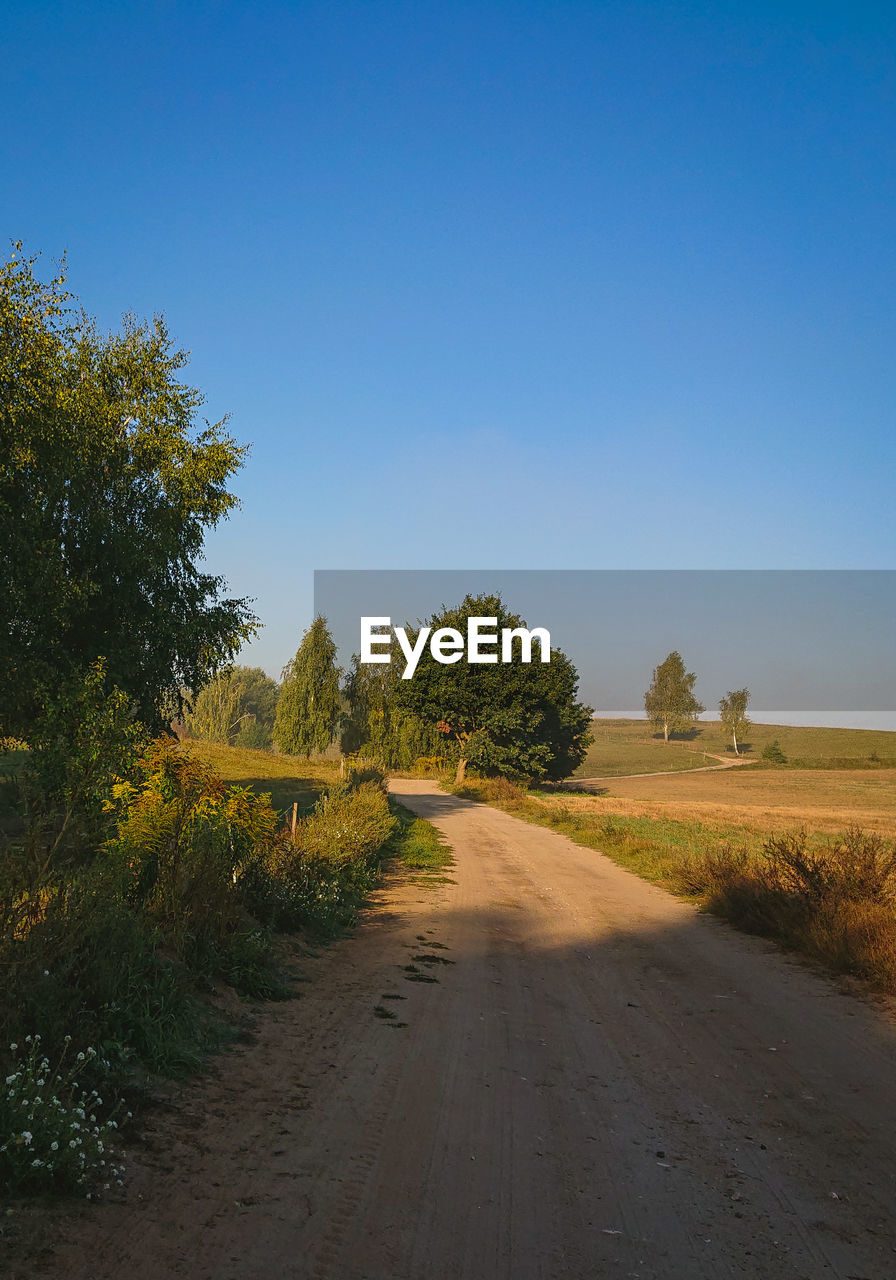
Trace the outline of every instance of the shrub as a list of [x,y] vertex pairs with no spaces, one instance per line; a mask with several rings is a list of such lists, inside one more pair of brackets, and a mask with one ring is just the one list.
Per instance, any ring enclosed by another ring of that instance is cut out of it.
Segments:
[[131,901],[161,926],[169,940],[181,949],[188,939],[200,946],[223,942],[234,934],[244,914],[236,886],[243,868],[274,835],[277,819],[267,796],[258,796],[248,789],[228,786],[204,763],[172,739],[160,739],[153,743],[138,764],[141,780],[138,784],[124,783],[115,790],[120,812],[118,837],[108,845],[109,856],[126,865],[131,875]]
[[135,757],[145,740],[143,727],[134,721],[132,704],[120,690],[107,688],[104,661],[98,660],[85,673],[62,687],[55,701],[46,701],[30,735],[30,752],[7,800],[17,804],[26,824],[26,846],[39,876],[52,866],[88,861],[115,824],[109,804],[116,781],[129,776]]
[[769,878],[773,887],[784,894],[798,898],[809,906],[829,897],[842,902],[892,904],[896,898],[896,846],[888,847],[880,836],[851,826],[842,839],[814,851],[808,848],[806,833],[802,832],[768,840],[763,847],[769,863]]
[[14,1039],[39,1028],[48,1054],[60,1054],[68,1038],[75,1053],[91,1044],[100,1047],[121,1081],[130,1076],[134,1062],[140,1062],[154,1070],[175,1073],[199,1061],[191,1046],[197,1039],[196,1005],[185,968],[161,952],[159,934],[127,901],[128,881],[118,868],[100,861],[69,883],[45,885],[36,893],[25,895],[18,914],[7,913],[8,926],[0,942],[4,981],[0,1003],[0,1035]]
[[782,764],[787,763],[787,758],[780,745],[779,741],[776,739],[765,746],[761,754],[761,758],[769,762]]
[[357,757],[347,759],[344,780],[349,789],[355,789],[364,783],[371,783],[385,792],[386,775],[382,767],[373,761]]
[[381,847],[393,829],[394,823],[383,789],[373,781],[364,781],[354,788],[345,782],[334,784],[319,801],[312,812],[296,829],[296,849],[301,857],[322,858],[337,864],[362,862]]
[[298,826],[293,840],[284,832],[244,868],[239,880],[240,891],[247,906],[257,918],[275,929],[293,930],[303,927],[326,937],[354,923],[360,903],[377,878],[379,854],[393,830],[394,823],[383,788],[371,779],[356,784],[358,773],[333,785]]

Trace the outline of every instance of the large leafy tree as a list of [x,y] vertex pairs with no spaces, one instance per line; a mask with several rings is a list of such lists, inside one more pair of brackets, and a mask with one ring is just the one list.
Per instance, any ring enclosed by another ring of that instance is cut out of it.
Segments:
[[751,723],[747,715],[750,693],[749,689],[744,688],[736,691],[730,691],[720,700],[719,705],[720,716],[723,727],[732,737],[733,748],[736,755],[740,755],[738,737],[742,739],[751,727]]
[[314,751],[323,752],[332,742],[340,719],[341,703],[339,688],[340,671],[336,663],[337,650],[324,618],[319,614],[304,635],[296,655],[284,669],[274,725],[274,736],[278,750],[290,754],[308,756]]
[[196,421],[203,395],[179,379],[188,357],[174,346],[161,317],[148,324],[126,317],[120,333],[102,334],[64,289],[64,272],[43,283],[17,244],[10,260],[0,266],[0,560],[4,565],[4,589],[0,597],[0,723],[7,732],[27,733],[39,709],[101,660],[107,684],[128,693],[143,721],[158,728],[182,709],[182,689],[199,689],[255,630],[255,618],[246,600],[226,598],[224,580],[198,568],[205,535],[237,505],[227,486],[246,453],[219,424]]
[[[427,648],[410,680],[398,682],[396,697],[427,725],[438,727],[457,753],[457,780],[462,781],[468,763],[485,773],[515,777],[557,780],[569,775],[583,761],[589,743],[592,709],[578,701],[578,674],[568,656],[553,648],[549,664],[538,660],[536,648],[533,662],[524,664],[518,644],[510,663],[480,664],[461,661],[448,665],[438,663]],[[498,595],[467,596],[458,607],[444,608],[427,621],[434,631],[451,627],[466,637],[468,617],[496,617],[497,629],[525,627],[525,622],[507,609]]]
[[706,708],[695,697],[693,690],[696,680],[696,674],[687,672],[679,651],[673,651],[654,670],[650,688],[645,692],[644,703],[647,717],[655,729],[663,731],[664,739],[667,743],[670,733],[685,732]]

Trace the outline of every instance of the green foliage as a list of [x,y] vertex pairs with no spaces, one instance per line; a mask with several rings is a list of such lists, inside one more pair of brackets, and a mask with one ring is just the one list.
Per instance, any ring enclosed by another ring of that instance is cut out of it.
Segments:
[[174,1073],[199,1062],[194,1046],[199,1038],[196,1010],[185,968],[160,950],[163,938],[129,900],[127,871],[100,858],[68,880],[58,876],[24,888],[5,861],[0,876],[0,963],[5,977],[0,999],[0,1033],[8,1040],[39,1029],[49,1053],[60,1054],[69,1035],[74,1052],[95,1045],[114,1064],[119,1082],[127,1079],[135,1061],[153,1070]]
[[336,648],[323,617],[317,616],[304,635],[296,655],[283,671],[281,692],[277,707],[274,730],[278,750],[289,754],[309,756],[315,751],[323,752],[332,742],[340,717],[339,670],[336,664]]
[[383,789],[374,782],[364,781],[354,788],[346,782],[334,784],[298,828],[296,846],[301,857],[324,858],[338,864],[359,862],[380,848],[390,835],[394,824]]
[[418,817],[397,802],[391,801],[391,807],[396,819],[396,828],[389,840],[388,851],[406,870],[414,873],[416,877],[434,877],[443,878],[442,873],[453,865],[454,860],[449,848],[435,827],[424,819]]
[[761,759],[774,763],[782,764],[787,763],[787,757],[782,748],[778,739],[775,739],[765,746],[761,754]]
[[[437,728],[455,749],[460,777],[467,762],[484,773],[534,779],[558,779],[568,776],[583,760],[591,739],[590,726],[592,709],[577,701],[578,675],[568,656],[553,648],[550,662],[523,663],[519,646],[511,663],[472,664],[462,661],[447,666],[436,661],[427,647],[412,678],[396,682],[396,702],[431,728]],[[443,608],[427,622],[434,630],[448,626],[466,634],[468,617],[496,617],[498,629],[524,627],[524,620],[508,611],[499,596],[467,596],[457,608]]]
[[734,691],[729,691],[719,702],[720,719],[724,730],[731,735],[735,753],[739,754],[738,736],[742,739],[751,727],[751,723],[747,716],[747,709],[750,697],[750,691],[746,688]]
[[666,742],[671,733],[682,733],[690,728],[705,708],[692,693],[697,675],[687,672],[681,654],[674,650],[654,671],[650,688],[645,692],[644,703],[648,719],[657,730],[662,729]]
[[261,749],[271,746],[279,686],[260,668],[235,666],[217,675],[193,697],[191,709],[184,714],[184,726],[189,737],[204,741],[220,742],[242,747]]
[[244,867],[274,836],[277,821],[267,796],[259,796],[246,788],[227,786],[207,765],[170,739],[159,739],[151,745],[139,763],[140,782],[122,784],[115,790],[120,819],[117,838],[108,846],[108,856],[129,869],[131,898],[150,919],[157,922],[174,945],[215,946],[227,942],[239,929],[243,910],[235,886]]
[[[276,998],[289,994],[276,974],[272,928],[303,928],[325,938],[352,924],[375,879],[394,824],[377,770],[351,771],[300,824],[295,840],[279,825],[266,796],[225,783],[181,744],[164,738],[150,744],[135,763],[120,741],[122,773],[113,787],[97,785],[95,798],[115,830],[103,843],[84,848],[80,858],[54,851],[38,865],[28,854],[27,840],[9,843],[0,865],[0,1044],[42,1043],[23,1063],[0,1047],[0,1071],[9,1077],[0,1106],[0,1173],[9,1188],[25,1193],[49,1188],[90,1190],[121,1174],[109,1153],[108,1133],[116,1097],[138,1085],[146,1070],[173,1075],[198,1068],[222,1021],[196,994],[214,973],[247,997]],[[69,719],[82,728],[85,761],[114,724],[117,694],[93,702],[82,688],[70,704],[85,713]],[[87,1116],[81,1132],[74,1128],[80,1106]],[[43,762],[49,777],[54,757]]]
[[67,856],[90,854],[111,826],[110,802],[115,782],[129,776],[137,750],[146,741],[143,727],[133,719],[133,707],[121,690],[108,687],[102,658],[57,689],[55,699],[45,698],[31,730],[31,750],[21,776],[20,790],[28,812],[32,848],[39,850],[39,862],[47,867]]
[[358,781],[350,778],[334,784],[298,826],[294,839],[282,838],[270,845],[264,855],[246,867],[239,884],[253,913],[276,929],[306,928],[319,935],[328,937],[354,922],[358,906],[375,881],[381,853],[395,825],[381,782],[370,779]]
[[393,660],[388,664],[362,664],[355,654],[343,688],[348,709],[343,716],[341,746],[345,754],[359,752],[378,761],[387,769],[411,769],[419,756],[435,756],[443,749],[443,737],[433,724],[428,724],[402,704],[398,697],[400,678],[396,662],[397,648],[393,640]]
[[237,505],[226,484],[246,454],[224,431],[224,423],[195,425],[202,394],[178,380],[187,355],[174,347],[162,318],[146,324],[128,316],[120,334],[103,335],[64,289],[64,271],[44,284],[18,246],[0,270],[0,554],[5,570],[0,637],[0,726],[28,738],[42,695],[49,700],[98,659],[106,659],[108,681],[134,699],[140,720],[159,727],[179,708],[182,688],[200,688],[256,628],[246,601],[223,598],[224,581],[197,569],[205,535]]

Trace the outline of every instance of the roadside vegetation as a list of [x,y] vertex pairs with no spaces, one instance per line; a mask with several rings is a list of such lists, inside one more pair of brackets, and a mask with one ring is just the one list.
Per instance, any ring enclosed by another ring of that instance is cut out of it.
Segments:
[[[121,333],[104,337],[65,290],[63,272],[44,282],[18,246],[0,270],[0,446],[0,555],[9,571],[0,630],[0,1152],[0,1194],[103,1193],[124,1181],[117,1136],[158,1079],[192,1072],[234,1032],[226,1011],[235,997],[276,1000],[292,994],[283,969],[296,954],[282,939],[327,940],[353,924],[386,859],[406,856],[414,867],[440,857],[425,826],[391,810],[380,768],[273,753],[277,715],[295,734],[287,745],[304,751],[331,741],[333,725],[321,727],[314,664],[304,685],[297,654],[281,690],[263,671],[231,664],[258,624],[246,601],[227,598],[225,583],[200,569],[204,535],[238,505],[227,485],[246,452],[218,425],[199,418],[203,395],[180,380],[187,356],[173,347],[163,321],[126,320]],[[338,695],[324,709],[327,718],[339,713]]]
[[[413,864],[430,838],[421,824],[392,816],[380,772],[369,768],[300,779],[305,806],[293,829],[262,791],[264,764],[235,751],[231,774],[253,773],[238,784],[224,780],[198,752],[167,736],[141,742],[128,770],[98,771],[90,818],[66,821],[64,791],[43,790],[37,751],[7,777],[4,799],[5,855],[0,866],[0,962],[4,979],[0,1004],[0,1066],[7,1084],[0,1110],[0,1178],[9,1191],[80,1190],[93,1194],[123,1175],[113,1155],[113,1128],[156,1077],[193,1071],[229,1033],[214,993],[227,985],[246,998],[287,997],[278,934],[297,933],[309,940],[327,940],[353,923],[385,860],[405,852]],[[67,786],[78,791],[70,757]],[[94,757],[105,746],[94,738]]]

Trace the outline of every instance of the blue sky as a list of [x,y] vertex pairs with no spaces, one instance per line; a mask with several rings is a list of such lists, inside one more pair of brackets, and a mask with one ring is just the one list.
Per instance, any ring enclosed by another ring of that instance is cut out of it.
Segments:
[[117,326],[122,312],[165,313],[176,338],[193,353],[189,376],[252,454],[235,484],[243,509],[209,539],[208,561],[238,593],[253,596],[266,629],[244,657],[278,674],[311,617],[313,568],[886,568],[894,565],[894,257],[896,9],[886,4],[544,3],[18,4],[4,9],[2,219],[6,234],[51,259],[67,252],[70,286],[104,326]]

